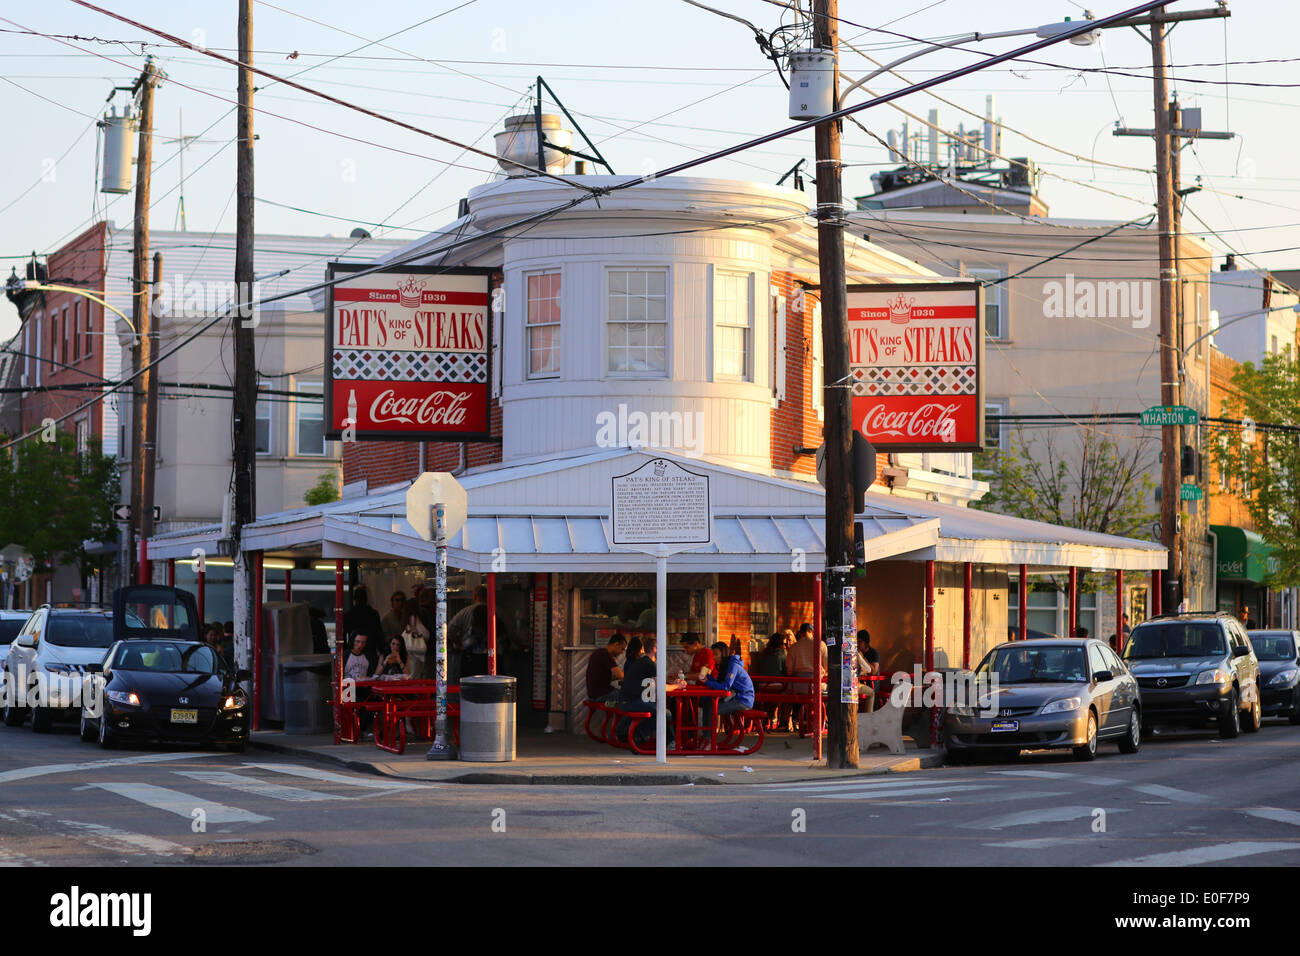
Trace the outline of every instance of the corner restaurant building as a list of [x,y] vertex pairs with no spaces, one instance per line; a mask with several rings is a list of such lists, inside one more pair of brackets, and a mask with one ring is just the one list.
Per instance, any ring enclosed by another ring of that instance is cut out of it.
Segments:
[[[396,588],[407,593],[432,580],[433,546],[417,536],[405,519],[405,490],[421,471],[453,471],[468,493],[468,523],[449,541],[449,615],[468,603],[477,583],[488,584],[506,633],[498,636],[500,671],[520,678],[520,722],[581,729],[586,659],[614,631],[653,631],[653,559],[609,548],[610,480],[661,456],[710,479],[714,543],[670,558],[667,612],[671,669],[681,635],[696,632],[706,643],[735,637],[748,657],[773,630],[819,620],[825,497],[815,478],[812,452],[822,441],[822,370],[816,238],[804,193],[759,184],[673,177],[650,182],[568,210],[505,238],[481,233],[555,207],[575,196],[564,183],[522,176],[477,188],[468,197],[468,216],[390,256],[430,265],[490,268],[502,307],[493,311],[488,382],[490,442],[357,441],[344,444],[344,500],[262,517],[244,530],[243,549],[284,570],[284,589],[300,600],[291,569],[334,566],[336,589],[315,594],[341,605],[344,584],[365,583],[381,614]],[[1143,576],[1166,565],[1159,545],[968,510],[985,486],[972,478],[969,454],[882,454],[878,479],[860,516],[868,568],[858,584],[858,626],[869,628],[887,671],[972,664],[1026,617],[1030,576],[1079,568]],[[860,239],[846,238],[850,283],[934,283],[934,273]],[[151,560],[188,563],[196,546],[215,554],[216,526],[157,536],[148,542]],[[238,652],[249,655],[250,621],[238,621]],[[612,177],[582,176],[585,185],[611,185]],[[670,422],[669,434],[637,426]]]

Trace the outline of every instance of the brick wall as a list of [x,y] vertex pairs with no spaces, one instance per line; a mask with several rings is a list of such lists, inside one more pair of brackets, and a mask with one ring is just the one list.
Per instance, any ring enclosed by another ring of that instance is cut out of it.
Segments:
[[771,413],[771,449],[772,467],[777,470],[810,475],[815,474],[815,460],[813,455],[795,456],[794,447],[816,447],[822,443],[822,424],[812,407],[811,400],[813,341],[812,316],[816,297],[806,293],[804,310],[801,314],[793,309],[794,292],[797,284],[789,273],[773,272],[770,282],[786,300],[786,370],[785,397]]
[[775,625],[777,629],[789,629],[797,631],[802,622],[813,622],[816,583],[815,575],[809,574],[782,574],[777,576],[776,594]]

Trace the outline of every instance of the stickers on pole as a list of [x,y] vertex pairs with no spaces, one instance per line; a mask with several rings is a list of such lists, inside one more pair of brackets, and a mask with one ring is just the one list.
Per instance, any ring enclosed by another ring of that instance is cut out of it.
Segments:
[[841,692],[840,703],[845,704],[856,703],[859,695],[859,683],[856,662],[857,655],[856,632],[856,587],[847,587],[842,590],[841,645]]

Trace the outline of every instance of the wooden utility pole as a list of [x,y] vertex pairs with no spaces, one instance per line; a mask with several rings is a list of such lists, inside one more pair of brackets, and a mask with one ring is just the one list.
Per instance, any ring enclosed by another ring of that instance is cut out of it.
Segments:
[[136,566],[138,542],[146,539],[152,532],[152,494],[156,430],[157,378],[155,370],[147,368],[155,356],[152,305],[148,275],[149,237],[154,92],[159,74],[150,57],[135,85],[139,98],[139,136],[132,261],[132,321],[137,335],[132,352],[135,377],[132,393],[131,470],[131,514],[127,526],[127,558],[123,583],[131,583]]
[[247,667],[252,657],[252,579],[240,546],[243,526],[256,519],[256,409],[257,373],[255,365],[253,300],[254,258],[254,161],[252,45],[252,0],[239,0],[238,29],[239,61],[238,90],[235,287],[236,304],[232,316],[234,349],[233,436],[234,505],[232,527],[236,626],[235,651],[241,667]]
[[[827,767],[834,769],[858,767],[857,702],[841,704],[841,651],[844,626],[856,628],[856,621],[842,621],[843,592],[853,585],[853,562],[852,425],[844,247],[839,120],[818,124],[815,139],[820,296],[824,361],[824,421],[826,506],[823,629],[828,651],[828,732]],[[833,89],[838,91],[838,0],[814,0],[814,46],[832,54]]]

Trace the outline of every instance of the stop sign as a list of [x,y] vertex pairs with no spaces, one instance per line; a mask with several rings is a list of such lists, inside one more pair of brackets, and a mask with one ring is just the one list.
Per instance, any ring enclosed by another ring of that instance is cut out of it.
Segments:
[[467,493],[451,473],[425,472],[417,478],[406,493],[406,518],[420,537],[427,541],[433,540],[434,534],[432,510],[435,504],[442,503],[444,507],[444,523],[446,539],[451,539],[463,526],[467,517]]

